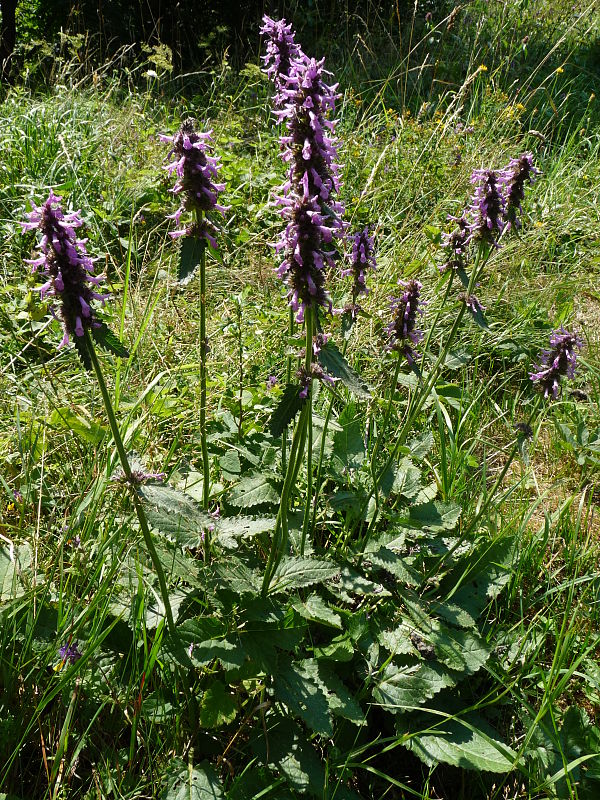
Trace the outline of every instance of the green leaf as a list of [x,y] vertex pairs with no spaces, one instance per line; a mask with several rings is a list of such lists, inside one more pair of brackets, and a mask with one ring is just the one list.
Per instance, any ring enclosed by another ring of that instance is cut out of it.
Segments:
[[422,489],[421,474],[420,469],[413,464],[409,458],[403,458],[399,465],[394,480],[392,490],[397,494],[399,494],[409,500],[414,499]]
[[244,564],[238,559],[232,559],[225,562],[219,562],[216,567],[217,574],[225,584],[229,586],[232,591],[239,594],[245,594],[256,595],[260,593],[262,582],[262,575],[256,570],[252,570]]
[[357,701],[345,685],[328,665],[319,662],[318,668],[320,677],[328,692],[328,699],[330,708],[333,714],[348,720],[358,725],[362,725],[366,724],[366,719],[365,714]]
[[265,474],[261,473],[254,473],[249,476],[244,478],[232,488],[228,495],[228,501],[233,505],[237,507],[244,508],[265,504],[276,504],[279,500],[279,494],[275,489]]
[[221,518],[217,520],[217,524],[216,539],[220,545],[229,549],[237,549],[240,539],[248,539],[265,532],[269,532],[274,529],[276,522],[275,517],[246,517],[240,516]]
[[19,597],[24,594],[24,589],[20,580],[21,572],[31,564],[31,551],[29,545],[22,545],[18,548],[8,547],[4,546],[0,546],[0,601],[5,601]]
[[338,663],[351,661],[354,656],[354,649],[351,640],[347,634],[335,639],[327,645],[320,646],[314,648],[314,657],[320,661],[332,661]]
[[108,327],[103,321],[98,328],[90,328],[94,341],[98,343],[102,349],[115,355],[124,358],[129,358],[129,352],[120,340]]
[[[257,728],[251,741],[252,748],[259,760],[284,777],[291,787],[304,797],[309,796],[322,798],[326,781],[325,768],[320,754],[311,745],[304,731],[292,719],[279,719],[270,717],[267,737]],[[285,791],[280,795],[275,796],[280,800],[288,800],[290,793]],[[336,798],[341,794],[337,791]]]
[[488,332],[491,330],[483,313],[483,309],[478,306],[474,309],[471,305],[467,305],[467,311],[473,320],[479,327]]
[[92,363],[88,348],[87,339],[85,336],[74,336],[73,338],[74,344],[81,362],[86,371],[92,371]]
[[282,665],[274,677],[273,689],[276,699],[288,706],[290,710],[302,718],[311,730],[331,737],[333,730],[326,690],[318,676],[318,664],[314,661],[309,659],[304,661],[292,662]]
[[177,277],[178,281],[181,285],[185,285],[191,281],[201,261],[206,244],[206,240],[191,236],[184,236],[182,242],[180,252],[180,258],[178,266],[178,273]]
[[416,665],[399,667],[394,664],[389,664],[385,669],[381,680],[373,690],[373,696],[380,705],[393,713],[411,709],[422,704],[443,689],[456,685],[456,679],[443,667],[436,663],[421,663]]
[[407,586],[418,586],[421,582],[421,578],[417,572],[410,566],[405,561],[400,555],[387,548],[383,547],[377,551],[369,554],[368,559],[375,567],[382,569],[394,576],[398,581]]
[[215,524],[215,520],[209,515],[202,511],[197,503],[187,494],[167,485],[144,484],[138,488],[150,524],[169,539],[175,542],[180,546],[193,548],[198,547],[202,544],[205,531]]
[[283,431],[289,425],[307,400],[300,397],[300,386],[297,384],[287,384],[285,388],[282,396],[269,421],[269,430],[272,436],[276,438],[282,435]]
[[465,717],[448,720],[429,730],[411,737],[404,745],[430,767],[442,762],[464,769],[502,773],[511,771],[518,760],[517,755],[500,739],[498,734],[477,715],[471,714]]
[[371,581],[355,570],[347,566],[341,570],[339,579],[335,579],[328,584],[328,589],[333,593],[337,595],[345,602],[352,603],[353,599],[352,594],[367,596],[388,597],[392,594],[380,584]]
[[200,704],[199,715],[199,723],[201,727],[210,729],[219,728],[231,723],[235,718],[237,714],[237,705],[234,698],[229,692],[223,683],[219,681],[213,681],[203,696]]
[[434,446],[434,440],[432,432],[428,430],[414,437],[408,443],[411,457],[417,461],[422,461]]
[[329,580],[339,573],[339,567],[329,561],[298,557],[283,559],[274,576],[269,590],[270,594],[289,591],[291,589],[304,587]]
[[361,421],[355,415],[356,411],[353,404],[348,404],[338,419],[341,429],[335,432],[333,440],[333,451],[332,455],[333,461],[337,463],[338,469],[358,469],[364,461],[365,455]]
[[342,626],[341,617],[330,608],[318,594],[312,594],[304,601],[300,599],[296,600],[292,606],[296,612],[300,614],[305,619],[335,628],[341,629]]
[[239,454],[236,450],[228,450],[219,460],[219,464],[224,471],[233,474],[239,474],[241,471],[241,466]]
[[55,408],[48,419],[48,424],[54,428],[65,430],[71,430],[82,440],[94,446],[100,444],[107,434],[107,430],[103,427],[94,421],[92,417],[86,409],[81,406]]
[[353,394],[362,399],[369,399],[371,395],[363,379],[351,368],[342,354],[337,347],[332,341],[328,341],[322,348],[318,355],[318,360],[321,365],[332,377],[340,379]]
[[167,777],[167,784],[160,795],[160,800],[222,800],[225,796],[222,785],[214,769],[206,762],[201,765],[190,768],[177,758],[169,770]]
[[456,525],[462,511],[461,507],[454,503],[444,503],[436,501],[410,507],[410,516],[411,522],[418,524],[421,528],[427,528],[433,530],[452,530]]

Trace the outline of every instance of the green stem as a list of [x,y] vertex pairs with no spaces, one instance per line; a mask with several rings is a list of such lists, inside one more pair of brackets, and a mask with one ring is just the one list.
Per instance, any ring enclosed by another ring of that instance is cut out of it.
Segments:
[[[285,475],[287,466],[287,425],[282,432],[282,452],[281,456],[282,464],[282,474]],[[289,310],[288,331],[290,339],[293,337],[295,325],[294,312],[290,306]],[[286,386],[291,383],[292,361],[292,356],[291,354],[287,356],[286,373]]]
[[131,490],[131,495],[146,547],[157,575],[169,631],[176,637],[177,633],[171,608],[168,590],[164,572],[154,544],[144,509],[136,489],[129,462],[108,391],[101,368],[89,330],[85,330],[86,343],[90,357],[98,382],[119,458],[126,480]]
[[[208,511],[210,492],[210,469],[206,425],[207,387],[207,364],[208,344],[206,336],[206,268],[205,245],[201,247],[200,266],[200,432],[203,469],[203,508]],[[201,220],[202,212],[198,212],[198,224]]]
[[[303,557],[305,550],[305,544],[310,524],[310,512],[313,486],[312,453],[313,438],[312,403],[312,387],[313,383],[311,379],[306,405],[307,409],[307,431],[305,435],[308,441],[307,452],[307,482],[306,499],[302,532],[300,553]],[[312,367],[313,349],[313,339],[315,324],[315,316],[309,307],[305,312],[306,330],[305,361],[305,369],[310,373]],[[301,455],[295,467],[296,476],[300,466]]]
[[[288,521],[289,506],[290,500],[304,454],[306,439],[307,425],[312,424],[310,399],[312,394],[312,379],[308,388],[308,402],[304,404],[293,436],[289,459],[283,485],[274,535],[268,560],[263,579],[262,591],[263,597],[267,594],[271,580],[286,550],[289,530]],[[312,362],[312,339],[314,323],[312,309],[307,308],[305,314],[306,344],[305,367],[309,375]]]

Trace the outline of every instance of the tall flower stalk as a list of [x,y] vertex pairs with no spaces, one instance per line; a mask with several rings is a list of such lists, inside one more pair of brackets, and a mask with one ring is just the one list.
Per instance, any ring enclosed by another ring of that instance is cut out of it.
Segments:
[[[179,131],[172,136],[160,135],[160,140],[172,144],[170,154],[172,160],[167,167],[168,173],[176,175],[176,181],[171,191],[182,200],[176,212],[168,217],[181,227],[169,234],[174,238],[185,237],[193,246],[195,241],[200,244],[198,268],[200,279],[200,433],[203,470],[203,507],[208,510],[210,496],[210,465],[208,449],[206,421],[207,409],[207,361],[209,348],[206,330],[206,244],[216,249],[217,243],[215,237],[218,230],[212,217],[212,212],[225,213],[228,208],[218,203],[218,196],[226,186],[218,181],[220,165],[218,157],[212,155],[212,131],[197,132],[195,120],[190,118],[184,121]],[[187,215],[187,225],[181,219]]]
[[75,231],[83,225],[79,212],[64,213],[60,204],[61,198],[50,192],[48,199],[39,207],[35,206],[21,225],[24,231],[38,229],[42,235],[37,256],[27,261],[35,271],[40,270],[47,279],[40,289],[41,295],[53,298],[55,303],[51,311],[61,322],[64,333],[59,349],[73,339],[84,364],[95,372],[113,437],[125,479],[131,490],[130,494],[146,546],[156,573],[170,631],[176,636],[176,628],[171,608],[167,583],[137,488],[140,481],[131,468],[95,347],[95,342],[116,355],[127,356],[126,350],[98,316],[92,304],[96,301],[104,303],[109,296],[95,292],[103,277],[93,275],[93,261],[88,255],[85,247],[87,240],[78,238]]
[[[300,51],[292,54],[288,47],[289,65],[276,83],[275,116],[284,126],[284,133],[280,138],[283,159],[288,168],[286,182],[281,186],[275,202],[286,225],[275,249],[282,257],[277,273],[287,285],[287,299],[296,321],[305,325],[305,351],[299,393],[304,402],[293,436],[273,541],[263,581],[263,593],[267,592],[273,575],[287,548],[289,502],[304,457],[307,437],[312,439],[312,387],[314,378],[328,379],[318,362],[314,360],[313,339],[316,332],[318,310],[332,311],[332,305],[326,286],[326,267],[333,265],[335,257],[334,240],[342,236],[345,227],[342,221],[343,207],[337,197],[339,189],[339,166],[337,160],[337,141],[334,134],[335,124],[331,117],[335,110],[336,86],[328,85],[324,79],[324,62],[308,58]],[[307,466],[309,487],[303,532],[304,542],[309,519],[308,512],[312,490],[312,449],[309,445]],[[291,29],[282,22],[281,26],[289,43]],[[272,31],[275,23],[271,20],[265,23]],[[267,47],[274,53],[273,38]]]

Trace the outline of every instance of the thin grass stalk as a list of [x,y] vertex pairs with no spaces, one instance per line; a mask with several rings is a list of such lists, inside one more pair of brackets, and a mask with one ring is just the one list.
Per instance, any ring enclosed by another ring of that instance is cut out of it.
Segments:
[[131,496],[143,537],[158,579],[161,597],[165,608],[165,613],[169,630],[172,635],[177,636],[177,632],[171,608],[167,584],[161,562],[153,542],[149,526],[144,509],[139,496],[135,488],[131,469],[102,371],[89,330],[85,330],[86,343],[90,357],[98,382],[119,458],[127,482],[131,489]]

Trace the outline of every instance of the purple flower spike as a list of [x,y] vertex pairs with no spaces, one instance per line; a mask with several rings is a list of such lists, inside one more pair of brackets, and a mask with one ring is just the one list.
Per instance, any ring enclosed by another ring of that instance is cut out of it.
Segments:
[[487,169],[473,171],[470,182],[476,187],[467,213],[471,220],[469,224],[469,233],[466,242],[476,239],[497,247],[497,238],[505,227],[504,217],[506,202],[503,192],[503,174]]
[[367,270],[376,271],[376,260],[374,254],[375,242],[368,225],[361,231],[356,232],[352,238],[351,267],[341,271],[342,277],[353,276],[352,305],[347,309],[354,317],[361,307],[357,305],[357,299],[361,294],[368,295],[368,289],[366,285]]
[[[181,195],[181,204],[177,211],[168,217],[180,225],[182,214],[198,212],[198,216],[215,211],[224,214],[229,208],[218,203],[218,196],[226,186],[218,181],[220,165],[218,157],[211,155],[212,149],[211,131],[205,132],[195,132],[195,119],[189,118],[184,121],[179,131],[172,136],[159,135],[160,140],[174,145],[168,156],[174,158],[166,168],[170,175],[176,173],[176,181],[171,192],[176,195]],[[215,235],[218,231],[212,221],[204,217],[200,221],[195,220],[190,224],[171,233],[172,238],[188,235],[207,240],[212,247],[216,247]]]
[[47,296],[57,299],[57,305],[52,307],[52,312],[62,323],[64,334],[60,347],[66,345],[73,336],[82,337],[86,329],[100,328],[101,324],[96,317],[92,305],[94,301],[105,302],[109,296],[95,292],[103,277],[94,275],[93,259],[86,252],[87,239],[77,237],[76,232],[83,224],[78,211],[64,213],[60,205],[61,198],[50,192],[48,198],[40,207],[34,205],[33,211],[27,214],[27,221],[19,223],[24,231],[39,229],[42,235],[38,253],[35,258],[26,260],[34,272],[40,270],[47,279],[39,289],[42,299]]
[[266,55],[262,56],[265,67],[264,71],[274,84],[276,89],[275,105],[280,105],[284,102],[284,98],[280,90],[287,88],[287,78],[289,77],[293,61],[303,60],[305,57],[300,47],[294,40],[295,36],[291,24],[287,24],[284,19],[276,21],[265,14],[260,32],[266,39]]
[[531,183],[540,172],[533,164],[533,157],[531,153],[526,153],[517,158],[511,160],[506,168],[502,170],[500,179],[504,187],[506,228],[510,230],[513,225],[518,230],[521,226],[520,214],[522,202],[524,198],[524,188],[526,183]]
[[345,225],[341,219],[344,210],[343,205],[334,198],[339,189],[339,166],[337,162],[337,143],[333,135],[335,124],[328,116],[335,111],[336,86],[330,86],[323,81],[323,60],[319,61],[303,57],[291,60],[289,73],[281,90],[281,109],[274,111],[279,121],[285,121],[286,133],[281,138],[283,161],[289,165],[287,178],[275,202],[287,224],[280,240],[275,246],[276,251],[285,254],[277,273],[289,286],[288,299],[298,322],[303,322],[305,308],[321,306],[331,311],[332,307],[325,288],[325,267],[332,264],[336,252],[327,246],[343,235]]
[[386,330],[389,341],[388,346],[390,350],[396,350],[404,353],[409,363],[413,363],[415,355],[412,345],[418,345],[423,337],[423,332],[417,328],[418,317],[424,313],[423,306],[420,296],[422,285],[418,280],[414,279],[407,282],[400,280],[399,284],[404,290],[400,297],[391,299],[390,309],[393,314],[393,318]]
[[581,350],[583,343],[582,339],[575,333],[571,333],[562,327],[552,333],[550,339],[550,349],[542,351],[540,355],[540,364],[534,365],[534,372],[530,373],[530,377],[533,382],[538,384],[545,398],[551,397],[557,399],[560,389],[560,379],[562,375],[570,379],[574,377],[577,361],[577,355],[576,350]]
[[60,656],[63,662],[69,661],[72,666],[74,664],[83,656],[78,647],[77,642],[72,643],[68,643],[62,646],[59,651]]

